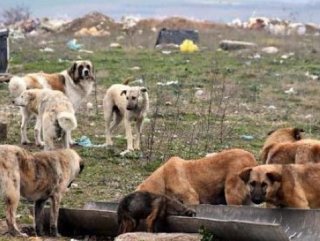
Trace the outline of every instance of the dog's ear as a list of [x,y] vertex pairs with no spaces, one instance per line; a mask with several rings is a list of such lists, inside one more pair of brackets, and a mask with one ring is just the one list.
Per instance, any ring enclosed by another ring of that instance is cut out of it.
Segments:
[[249,168],[245,168],[239,175],[240,178],[246,183],[248,182],[250,178],[250,174],[252,170],[252,169],[250,166]]
[[272,130],[268,132],[267,135],[268,136],[275,132],[275,130]]
[[297,140],[301,140],[302,139],[301,134],[301,132],[304,132],[304,130],[300,128],[294,128],[294,138]]
[[266,175],[267,177],[272,183],[277,182],[281,182],[282,178],[282,175],[276,172],[267,172]]
[[31,92],[28,92],[28,96],[30,101],[32,101],[36,99],[36,94]]
[[124,93],[125,96],[127,94],[127,90],[122,90],[120,94],[121,97]]
[[73,79],[74,79],[76,69],[77,65],[77,64],[75,61],[70,68],[69,68],[67,72],[68,72],[69,76]]
[[147,92],[147,88],[145,87],[141,87],[140,90],[142,93],[146,93]]

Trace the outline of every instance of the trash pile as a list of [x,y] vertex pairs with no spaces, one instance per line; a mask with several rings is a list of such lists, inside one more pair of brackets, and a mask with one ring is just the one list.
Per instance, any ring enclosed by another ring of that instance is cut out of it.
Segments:
[[73,34],[76,36],[106,36],[110,35],[110,32],[120,28],[120,24],[115,22],[114,20],[98,12],[92,12],[82,17],[78,18],[77,18],[72,21],[61,26],[61,27],[58,32],[60,33],[67,34]]
[[320,35],[320,25],[313,23],[297,23],[279,19],[278,18],[274,19],[270,19],[265,17],[253,17],[246,21],[242,22],[239,18],[235,19],[230,23],[228,25],[232,27],[239,28],[249,29],[254,30],[264,30],[270,33],[270,34],[283,36],[288,35],[303,35],[307,34]]

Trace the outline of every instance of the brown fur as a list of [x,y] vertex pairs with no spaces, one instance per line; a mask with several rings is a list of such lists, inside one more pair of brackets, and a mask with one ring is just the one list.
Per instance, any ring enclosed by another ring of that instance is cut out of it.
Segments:
[[301,164],[311,162],[315,163],[320,162],[320,141],[309,139],[305,139],[290,143],[289,142],[281,143],[276,145],[269,151],[267,160],[266,161],[267,164],[285,164],[296,163]]
[[187,207],[178,201],[163,195],[160,195],[148,192],[134,192],[126,196],[120,201],[117,212],[118,216],[119,231],[118,232],[119,234],[127,232],[131,232],[135,231],[139,224],[140,219],[146,219],[147,232],[157,232],[161,226],[164,222],[167,215],[176,215],[191,216],[195,216],[195,211]]
[[263,165],[245,169],[240,175],[241,179],[245,182],[250,193],[251,200],[255,203],[267,202],[267,204],[279,207],[310,208],[320,208],[320,185],[317,184],[320,182],[320,164],[314,164],[310,163],[302,165],[301,164],[281,165],[276,164],[270,165]]
[[48,83],[51,87],[54,90],[58,90],[64,93],[65,93],[65,79],[64,75],[60,74],[52,74],[42,73],[41,75],[46,79]]
[[276,146],[281,143],[291,143],[296,141],[301,140],[301,132],[304,132],[304,130],[297,128],[281,128],[274,131],[269,132],[266,140],[260,153],[260,159],[264,164],[267,161],[269,152]]
[[37,235],[43,235],[42,218],[44,205],[47,200],[51,200],[50,221],[50,233],[55,236],[58,235],[57,224],[59,207],[60,201],[68,186],[76,177],[82,168],[82,160],[76,152],[70,149],[66,149],[58,151],[31,153],[24,149],[13,145],[0,145],[0,185],[2,194],[3,194],[6,206],[6,219],[10,234],[27,236],[20,232],[17,226],[15,217],[19,201],[21,195],[30,201],[34,201],[35,228]]
[[253,155],[246,151],[239,149],[231,149],[197,160],[191,160],[187,161],[177,157],[173,157],[155,171],[144,181],[138,186],[136,190],[141,191],[148,191],[154,193],[167,195],[176,198],[186,204],[195,204],[204,203],[241,205],[247,201],[247,192],[243,183],[239,178],[238,174],[246,167],[251,167],[256,165],[256,161]]
[[33,74],[28,74],[25,76],[25,80],[27,84],[28,88],[32,88],[39,89],[43,88],[42,86],[37,79],[37,77]]

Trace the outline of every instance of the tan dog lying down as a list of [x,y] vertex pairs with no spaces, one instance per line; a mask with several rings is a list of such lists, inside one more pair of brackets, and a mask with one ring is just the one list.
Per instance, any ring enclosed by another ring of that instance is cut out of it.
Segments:
[[146,191],[158,194],[164,194],[178,199],[185,204],[196,204],[203,203],[241,205],[247,203],[248,199],[248,194],[245,186],[243,182],[239,177],[239,173],[246,167],[252,167],[257,164],[253,155],[245,150],[237,149],[230,149],[218,153],[214,155],[197,160],[184,160],[178,157],[172,157],[165,163],[155,171],[144,181],[137,187],[136,191]]
[[270,165],[262,165],[246,169],[239,175],[246,184],[249,191],[251,199],[254,203],[259,204],[265,202],[270,205],[280,207],[309,208],[320,208],[320,164],[310,164],[298,165],[299,164],[283,165],[276,164]]

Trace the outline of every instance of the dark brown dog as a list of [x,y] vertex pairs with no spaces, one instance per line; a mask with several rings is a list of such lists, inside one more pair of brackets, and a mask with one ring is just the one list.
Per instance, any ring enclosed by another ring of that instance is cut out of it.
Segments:
[[0,145],[0,185],[4,198],[6,206],[6,219],[10,234],[14,235],[27,236],[26,234],[20,232],[16,223],[16,212],[20,199],[20,195],[30,201],[34,201],[35,228],[37,235],[43,235],[43,224],[41,223],[43,212],[43,208],[47,200],[51,200],[50,219],[50,233],[54,236],[58,236],[57,224],[59,207],[61,199],[68,186],[76,177],[80,172],[83,167],[83,163],[79,155],[74,151],[70,149],[55,151],[38,152],[33,154],[20,147],[11,145]]
[[136,191],[148,191],[154,193],[165,195],[176,198],[185,204],[192,205],[196,205],[201,203],[214,204],[218,204],[241,205],[247,203],[248,199],[248,194],[245,185],[239,177],[239,173],[246,167],[252,167],[257,164],[253,155],[245,150],[239,149],[231,149],[196,160],[184,160],[178,157],[172,157],[155,171],[137,187]]
[[118,216],[119,234],[127,232],[131,232],[135,231],[139,224],[140,219],[146,219],[147,232],[156,232],[160,229],[159,224],[163,224],[165,218],[169,215],[195,216],[195,211],[187,207],[178,201],[163,195],[160,195],[147,192],[135,192],[126,196],[120,201],[117,212]]
[[300,133],[305,131],[303,129],[295,128],[281,128],[276,130],[275,130],[268,133],[268,136],[266,140],[260,153],[260,159],[264,164],[267,161],[269,152],[279,144],[284,143],[292,143],[294,142],[302,139],[301,135],[302,134]]
[[270,165],[262,165],[251,168],[245,168],[240,175],[241,179],[245,182],[250,194],[252,202],[259,204],[265,202],[270,206],[283,207],[306,208],[320,208],[320,164],[308,164],[300,165],[299,164],[283,165],[276,164]]

